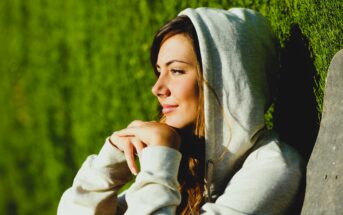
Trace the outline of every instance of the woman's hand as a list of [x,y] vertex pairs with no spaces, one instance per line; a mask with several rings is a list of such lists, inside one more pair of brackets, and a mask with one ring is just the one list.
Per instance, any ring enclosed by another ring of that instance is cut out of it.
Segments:
[[136,167],[134,156],[135,150],[140,156],[140,153],[145,147],[150,146],[165,146],[173,148],[178,150],[181,141],[179,135],[175,129],[163,123],[155,122],[147,122],[136,120],[131,122],[127,128],[113,133],[110,138],[110,140],[119,150],[123,151],[127,161],[129,167],[132,173],[136,175],[138,172],[137,165]]
[[129,168],[131,172],[135,175],[139,174],[138,173],[138,169],[135,162],[135,159],[134,155],[136,151],[137,152],[139,156],[141,151],[145,146],[146,148],[146,145],[137,138],[133,137],[121,137],[115,134],[117,133],[115,131],[109,138],[110,143],[117,148],[123,152],[124,152],[125,157]]
[[157,146],[155,145],[164,146],[170,147],[178,150],[180,143],[180,137],[175,129],[163,123],[153,121],[147,122],[136,120],[131,122],[129,126],[125,129],[116,132],[116,135],[123,137],[136,137],[141,141],[148,146]]

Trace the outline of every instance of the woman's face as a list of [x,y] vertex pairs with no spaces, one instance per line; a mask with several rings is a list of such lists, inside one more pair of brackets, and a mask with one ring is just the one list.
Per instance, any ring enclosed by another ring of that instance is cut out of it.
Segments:
[[165,40],[162,44],[159,51],[156,66],[156,68],[159,74],[158,78],[152,89],[153,94],[157,97],[162,108],[162,112],[164,115],[166,120],[166,124],[178,128],[184,128],[195,123],[199,103],[198,99],[197,70],[197,58],[193,48],[191,39],[183,34],[177,34]]

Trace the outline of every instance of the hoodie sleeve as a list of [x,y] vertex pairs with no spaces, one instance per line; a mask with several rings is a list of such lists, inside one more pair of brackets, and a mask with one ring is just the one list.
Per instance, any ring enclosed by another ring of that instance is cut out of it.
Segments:
[[133,185],[126,191],[126,199],[128,208],[125,214],[131,215],[142,214],[175,214],[177,206],[181,203],[181,196],[178,189],[179,185],[177,178],[181,157],[181,153],[174,149],[163,146],[154,146],[152,147],[146,147],[142,152],[140,159],[141,169]]
[[302,161],[300,157],[296,152],[284,145],[281,153],[279,144],[273,143],[261,147],[250,154],[247,158],[242,167],[232,178],[227,185],[223,194],[213,203],[207,203],[203,205],[201,214],[228,214],[232,215],[255,214],[285,214],[295,198],[302,176]]
[[99,214],[118,214],[122,213],[121,210],[126,205],[120,205],[121,202],[124,203],[123,198],[117,197],[118,190],[131,179],[131,174],[127,165],[125,157],[122,152],[111,145],[106,138],[106,142],[98,155],[90,155],[83,164],[76,176],[71,187],[64,192],[59,203],[57,214],[60,215],[84,214],[82,215]]

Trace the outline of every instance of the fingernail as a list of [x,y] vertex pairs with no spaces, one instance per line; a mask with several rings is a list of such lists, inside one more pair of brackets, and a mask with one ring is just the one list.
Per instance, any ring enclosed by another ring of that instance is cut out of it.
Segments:
[[135,169],[134,171],[133,169],[132,174],[136,176],[137,175],[137,171]]
[[138,169],[136,168],[134,168],[134,175],[137,175],[138,173]]
[[129,168],[131,172],[133,175],[137,175],[137,173],[135,172],[137,172],[134,167],[130,166]]

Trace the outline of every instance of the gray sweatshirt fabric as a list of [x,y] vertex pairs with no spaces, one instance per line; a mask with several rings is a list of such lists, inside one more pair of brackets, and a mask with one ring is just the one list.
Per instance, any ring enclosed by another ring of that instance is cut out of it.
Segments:
[[[226,10],[209,8],[185,9],[180,14],[190,18],[196,30],[199,42],[204,78],[206,82],[204,86],[206,161],[206,196],[208,200],[201,208],[201,214],[286,214],[296,195],[304,170],[301,156],[287,144],[280,142],[276,134],[265,128],[264,114],[270,105],[275,91],[275,80],[278,74],[278,57],[276,53],[276,43],[267,20],[257,12],[248,9],[236,8]],[[148,147],[143,150],[140,160],[141,169],[133,184],[124,194],[118,196],[118,191],[131,177],[123,153],[111,146],[107,140],[98,155],[91,155],[84,163],[74,180],[72,187],[65,191],[59,203],[58,214],[174,214],[181,200],[181,196],[178,190],[177,174],[182,154],[176,150],[165,147]]]

